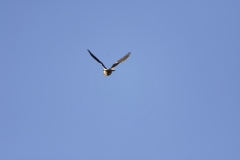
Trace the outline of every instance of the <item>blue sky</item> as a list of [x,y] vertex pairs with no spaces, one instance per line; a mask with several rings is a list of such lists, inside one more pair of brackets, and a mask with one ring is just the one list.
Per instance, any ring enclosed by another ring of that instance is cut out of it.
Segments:
[[[239,74],[240,64],[240,2],[236,0],[164,1],[62,1],[13,1],[2,0],[0,4],[0,86],[0,159],[8,160],[49,159],[120,160],[124,159],[153,160],[240,160],[240,155],[240,117],[240,78]],[[105,77],[102,72],[102,67],[88,54],[87,48],[108,67],[128,52],[132,52],[131,56],[124,62],[116,67],[116,71],[110,77]]]

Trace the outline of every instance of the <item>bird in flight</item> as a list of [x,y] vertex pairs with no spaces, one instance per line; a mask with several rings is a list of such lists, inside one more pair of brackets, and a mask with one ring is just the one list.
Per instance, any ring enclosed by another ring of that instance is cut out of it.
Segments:
[[88,51],[93,58],[99,63],[103,66],[104,70],[103,69],[103,74],[106,76],[110,76],[112,72],[112,71],[116,71],[114,69],[116,66],[124,61],[130,56],[131,52],[130,52],[116,62],[110,67],[112,68],[106,68],[104,64],[97,58],[92,54],[90,50],[88,50]]

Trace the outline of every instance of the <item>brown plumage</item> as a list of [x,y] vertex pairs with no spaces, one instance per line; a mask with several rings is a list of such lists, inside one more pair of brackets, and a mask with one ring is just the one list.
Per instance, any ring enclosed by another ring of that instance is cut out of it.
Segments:
[[103,66],[104,70],[103,71],[104,75],[107,76],[111,75],[112,71],[115,71],[114,68],[115,67],[119,64],[126,60],[130,55],[132,53],[130,52],[123,57],[113,64],[111,68],[106,68],[104,64],[96,57],[92,54],[90,50],[88,50],[89,54],[99,63]]

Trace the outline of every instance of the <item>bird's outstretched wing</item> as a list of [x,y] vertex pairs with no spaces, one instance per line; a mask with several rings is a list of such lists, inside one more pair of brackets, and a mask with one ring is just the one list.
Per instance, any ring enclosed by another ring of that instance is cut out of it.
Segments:
[[130,56],[131,52],[130,52],[123,57],[113,64],[111,68],[117,67],[116,66],[124,61]]
[[88,51],[93,58],[98,62],[106,69],[107,69],[103,63],[97,58],[92,54],[90,50],[88,50]]

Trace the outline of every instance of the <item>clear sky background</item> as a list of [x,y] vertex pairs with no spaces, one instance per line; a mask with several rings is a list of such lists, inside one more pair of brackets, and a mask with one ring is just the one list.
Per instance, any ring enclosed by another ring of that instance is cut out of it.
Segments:
[[[71,159],[94,160],[234,160],[240,160],[240,36],[240,0],[187,0],[113,1],[92,1],[88,0],[82,1],[52,1],[0,0],[0,7],[0,148],[0,160],[40,160],[53,159],[62,160]],[[108,67],[131,50],[131,56],[124,62],[116,67],[116,71],[110,77],[105,77],[102,72],[102,66],[89,55],[87,48]]]

